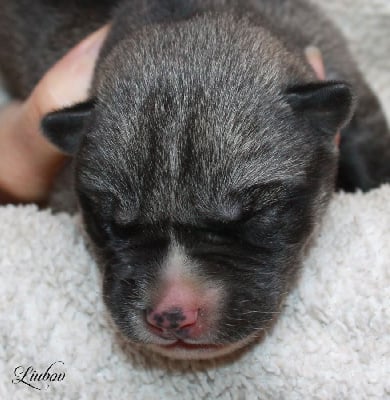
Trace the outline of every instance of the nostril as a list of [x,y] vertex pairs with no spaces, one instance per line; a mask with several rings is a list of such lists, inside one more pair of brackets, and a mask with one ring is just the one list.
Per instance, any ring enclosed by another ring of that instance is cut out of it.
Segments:
[[195,325],[197,321],[198,317],[198,310],[184,310],[178,307],[175,307],[168,310],[159,311],[153,310],[147,310],[146,315],[146,320],[149,325],[162,331],[169,330],[180,330]]
[[164,322],[164,318],[161,314],[157,313],[150,309],[146,311],[146,319],[147,323],[155,328],[157,328],[161,330],[162,331],[163,326]]

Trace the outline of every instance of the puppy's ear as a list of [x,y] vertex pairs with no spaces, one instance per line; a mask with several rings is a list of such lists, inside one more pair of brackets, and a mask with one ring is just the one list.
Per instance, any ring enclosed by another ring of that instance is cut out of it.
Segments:
[[325,81],[321,82],[311,83],[305,85],[292,87],[287,90],[287,101],[296,113],[307,120],[317,130],[329,135],[334,135],[349,122],[352,116],[354,108],[355,100],[350,86],[344,82],[336,81]]
[[60,150],[66,154],[73,155],[77,152],[82,138],[85,122],[92,112],[94,105],[94,101],[90,100],[85,102],[47,114],[43,119],[41,123],[41,126],[43,133],[49,140],[53,144]]

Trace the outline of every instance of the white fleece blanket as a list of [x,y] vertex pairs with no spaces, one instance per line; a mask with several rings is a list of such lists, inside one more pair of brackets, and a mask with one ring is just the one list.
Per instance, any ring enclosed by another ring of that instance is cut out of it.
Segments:
[[[185,362],[169,361],[149,353],[142,353],[122,341],[111,325],[102,302],[99,273],[84,244],[79,218],[65,213],[54,214],[49,210],[40,211],[34,206],[0,206],[0,399],[130,399],[134,400],[209,399],[390,399],[390,185],[365,194],[336,194],[318,236],[307,257],[299,284],[289,297],[279,321],[264,341],[237,355],[224,360],[205,362]],[[336,21],[341,24],[363,69],[378,92],[390,116],[390,0],[328,0],[324,6],[328,12],[337,11]],[[29,380],[56,362],[49,371],[56,380],[41,382]],[[28,387],[22,380],[37,388]]]

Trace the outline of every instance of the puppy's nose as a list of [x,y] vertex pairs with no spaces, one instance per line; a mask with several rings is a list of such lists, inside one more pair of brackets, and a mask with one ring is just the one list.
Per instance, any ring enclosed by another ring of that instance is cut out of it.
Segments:
[[163,292],[151,307],[146,312],[146,321],[150,330],[155,334],[163,338],[169,339],[178,338],[176,339],[195,338],[202,334],[205,324],[200,321],[202,313],[199,312],[200,308],[204,311],[205,304],[201,305],[201,295],[192,287],[188,283],[180,281],[169,283]]
[[194,340],[200,340],[206,336],[209,336],[217,319],[217,307],[221,300],[219,289],[201,283],[190,278],[184,279],[171,273],[168,279],[163,280],[160,286],[156,284],[150,305],[146,310],[145,317],[145,327],[154,334],[162,338],[171,340],[176,339],[183,340],[187,339]]
[[152,331],[158,335],[165,338],[171,336],[182,338],[188,336],[190,328],[192,328],[196,325],[198,318],[198,310],[185,310],[177,306],[176,306],[166,310],[150,310],[147,312],[146,319],[147,323],[153,328],[158,328]]

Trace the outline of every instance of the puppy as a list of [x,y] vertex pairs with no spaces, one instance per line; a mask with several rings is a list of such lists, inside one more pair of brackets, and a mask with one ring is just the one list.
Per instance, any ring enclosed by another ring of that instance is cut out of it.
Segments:
[[[24,98],[52,63],[89,32],[110,21],[111,29],[97,64],[89,101],[48,115],[42,122],[43,133],[63,151],[74,156],[75,188],[87,231],[93,243],[102,269],[104,299],[115,323],[126,337],[164,355],[175,358],[202,359],[226,354],[248,343],[270,326],[297,276],[303,253],[314,228],[320,221],[336,186],[345,190],[368,190],[390,180],[390,135],[380,105],[358,71],[340,34],[317,9],[304,0],[82,0],[0,0],[0,62],[11,92],[15,97]],[[304,57],[304,48],[313,44],[322,50],[329,81],[319,82]],[[341,130],[340,148],[335,143],[335,135]]]

